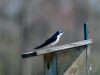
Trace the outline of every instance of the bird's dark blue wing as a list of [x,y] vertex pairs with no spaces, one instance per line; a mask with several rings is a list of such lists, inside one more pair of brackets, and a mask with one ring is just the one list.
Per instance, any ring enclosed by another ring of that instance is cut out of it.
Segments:
[[41,45],[33,49],[38,49],[46,46],[53,42],[58,38],[53,36],[51,38],[47,40]]

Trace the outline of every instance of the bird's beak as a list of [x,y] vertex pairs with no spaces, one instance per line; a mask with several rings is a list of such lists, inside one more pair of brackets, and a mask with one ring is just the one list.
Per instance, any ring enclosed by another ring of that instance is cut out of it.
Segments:
[[64,32],[62,32],[64,31],[60,32],[61,36]]
[[65,32],[61,31],[62,34]]

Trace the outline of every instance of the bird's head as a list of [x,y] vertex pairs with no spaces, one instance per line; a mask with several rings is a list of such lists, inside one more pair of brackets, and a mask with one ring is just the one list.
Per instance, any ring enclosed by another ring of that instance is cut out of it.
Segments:
[[55,34],[55,35],[60,37],[63,33],[63,31],[57,31]]

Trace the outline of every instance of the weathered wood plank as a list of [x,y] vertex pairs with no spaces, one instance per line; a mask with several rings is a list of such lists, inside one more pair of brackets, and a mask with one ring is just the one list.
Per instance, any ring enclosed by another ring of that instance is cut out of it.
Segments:
[[85,40],[73,43],[69,44],[67,44],[59,46],[49,47],[50,48],[39,49],[35,51],[33,49],[33,52],[24,53],[22,54],[22,58],[26,58],[40,55],[52,52],[59,51],[67,49],[76,47],[85,45],[90,44],[92,43],[92,39],[87,39],[89,40]]
[[58,74],[57,69],[57,59],[56,52],[52,53],[49,53],[44,55],[44,74],[47,75],[58,75],[57,72]]
[[65,51],[59,51],[57,55],[58,57],[57,56],[58,60],[57,59],[58,62],[58,75],[63,75],[63,74],[67,69],[68,71],[68,69],[74,62],[81,54],[85,49],[85,46],[80,46],[82,47],[79,47],[68,49],[68,51],[64,50]]
[[65,44],[65,45],[58,46],[47,48],[42,49],[38,50],[36,50],[37,55],[45,54],[48,53],[52,52],[59,51],[67,49],[76,47],[85,45],[90,44],[92,43],[92,39],[87,39],[89,40],[85,40],[73,43],[69,44]]
[[87,75],[86,66],[86,50],[87,49],[83,48],[84,50],[78,57],[72,64],[64,73],[64,74],[61,75]]

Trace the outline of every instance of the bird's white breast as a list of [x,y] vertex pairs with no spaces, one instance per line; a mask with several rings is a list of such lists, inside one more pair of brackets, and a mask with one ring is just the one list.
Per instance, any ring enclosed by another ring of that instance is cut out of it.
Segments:
[[49,46],[53,46],[58,43],[60,38],[62,34],[59,34],[57,37],[56,41],[52,42]]

